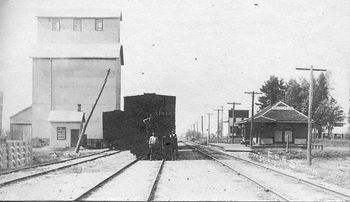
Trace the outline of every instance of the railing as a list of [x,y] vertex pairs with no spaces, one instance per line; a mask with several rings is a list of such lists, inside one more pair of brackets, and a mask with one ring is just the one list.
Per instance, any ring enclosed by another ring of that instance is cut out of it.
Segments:
[[311,147],[313,150],[323,150],[323,145],[317,144],[312,144]]
[[32,159],[32,148],[30,144],[22,141],[7,141],[4,143],[0,144],[0,169],[6,169],[10,168],[10,169],[22,167],[30,163]]

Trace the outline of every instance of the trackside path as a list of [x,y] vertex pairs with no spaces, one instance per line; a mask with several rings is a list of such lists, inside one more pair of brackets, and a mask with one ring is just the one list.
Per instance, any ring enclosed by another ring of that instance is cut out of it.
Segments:
[[47,174],[6,186],[0,188],[0,199],[5,201],[12,200],[35,200],[33,201],[42,200],[73,200],[81,195],[89,189],[99,183],[106,178],[137,158],[130,153],[131,152],[125,151],[110,156],[97,159],[96,160],[73,166],[68,168],[48,173]]
[[48,165],[32,168],[6,174],[1,175],[0,180],[0,187],[9,182],[19,179],[32,176],[43,172],[47,172],[51,170],[60,169],[60,168],[86,161],[92,159],[102,157],[106,155],[111,155],[115,153],[118,153],[118,151],[109,151],[101,153],[100,153],[96,155],[93,155],[76,159],[62,162],[63,163],[56,163]]
[[235,158],[226,159],[222,159],[224,154],[215,150],[205,147],[200,147],[201,150],[220,160],[222,162],[230,166],[239,172],[247,176],[252,179],[258,183],[263,185],[267,187],[277,193],[281,195],[289,201],[343,201],[348,200],[343,197],[336,194],[330,193],[329,191],[314,187],[300,181],[296,179],[291,178],[276,172]]
[[242,177],[236,174],[227,168],[193,150],[189,147],[184,146],[182,143],[179,143],[179,156],[177,161],[168,161],[165,163],[155,196],[154,200],[157,201],[234,201],[276,201],[278,199],[268,192],[266,192],[261,188]]

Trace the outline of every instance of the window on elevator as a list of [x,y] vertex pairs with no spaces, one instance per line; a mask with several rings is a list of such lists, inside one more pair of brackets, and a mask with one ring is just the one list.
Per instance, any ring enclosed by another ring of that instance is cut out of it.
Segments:
[[81,31],[82,27],[82,20],[80,19],[73,19],[73,31]]
[[52,31],[60,31],[60,19],[54,18],[52,20]]
[[103,31],[103,19],[95,19],[95,30],[98,31]]

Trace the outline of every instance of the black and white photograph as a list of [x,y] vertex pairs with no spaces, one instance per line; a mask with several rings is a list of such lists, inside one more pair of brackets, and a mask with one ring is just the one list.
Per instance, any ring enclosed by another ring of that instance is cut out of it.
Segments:
[[0,201],[350,201],[350,0],[345,0],[0,0]]

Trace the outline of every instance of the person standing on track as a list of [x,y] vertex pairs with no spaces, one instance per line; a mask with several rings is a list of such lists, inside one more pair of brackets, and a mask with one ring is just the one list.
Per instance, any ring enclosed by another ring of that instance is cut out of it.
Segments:
[[158,138],[157,137],[156,138],[154,133],[153,131],[150,137],[148,142],[149,144],[149,152],[150,160],[153,160],[155,156],[155,153],[158,142]]

